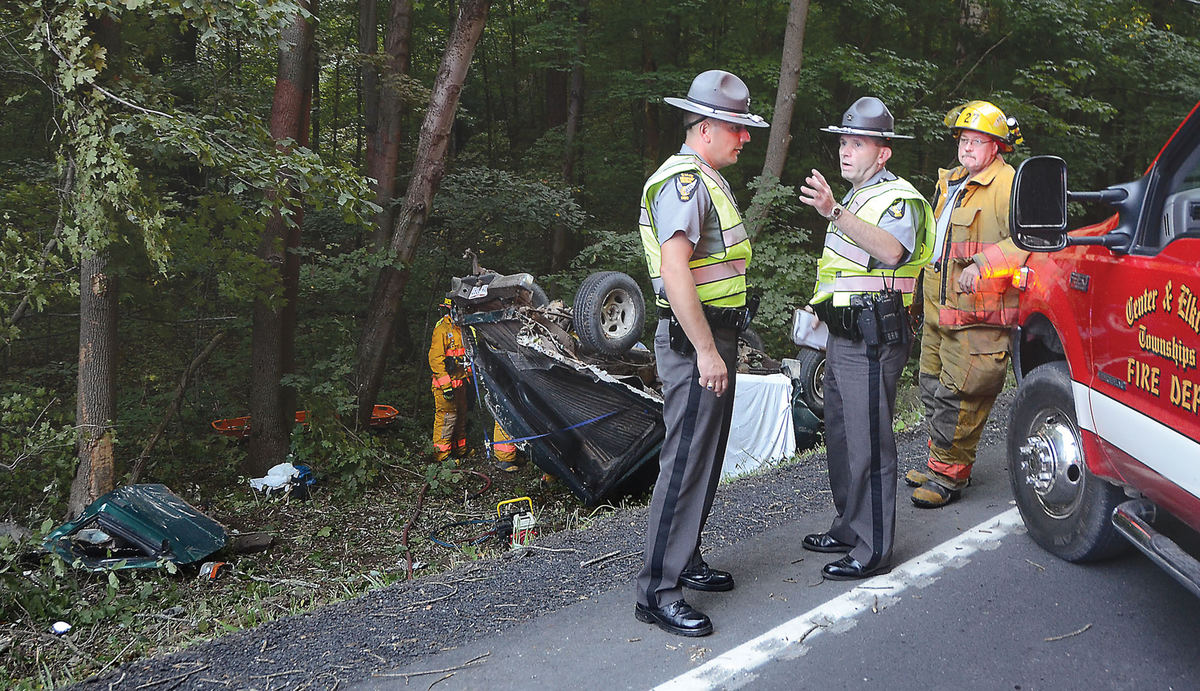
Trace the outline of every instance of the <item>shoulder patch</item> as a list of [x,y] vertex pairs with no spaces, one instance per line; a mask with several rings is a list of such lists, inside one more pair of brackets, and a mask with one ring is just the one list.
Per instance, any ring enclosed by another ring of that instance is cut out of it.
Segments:
[[688,172],[683,172],[675,177],[675,187],[679,200],[685,202],[689,200],[694,193],[699,182],[698,178],[694,173]]
[[889,207],[887,211],[890,216],[896,219],[900,219],[904,217],[907,205],[907,200],[903,199],[899,199]]

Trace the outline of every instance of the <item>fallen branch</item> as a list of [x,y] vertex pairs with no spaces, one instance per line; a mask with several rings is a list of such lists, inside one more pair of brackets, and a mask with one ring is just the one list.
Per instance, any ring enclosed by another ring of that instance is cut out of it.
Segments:
[[273,673],[265,675],[251,675],[251,679],[270,679],[276,677],[304,673],[304,670],[298,669],[295,669],[286,671]]
[[321,586],[310,582],[293,579],[276,579],[257,576],[250,574],[241,574],[255,581],[267,583],[273,585],[289,585],[300,586],[318,590]]
[[432,585],[443,585],[452,589],[450,593],[428,600],[411,603],[407,606],[410,608],[434,603],[451,598],[459,592],[459,589],[455,586],[443,583],[429,583]]
[[521,549],[539,550],[549,552],[566,552],[573,553],[579,551],[573,548],[551,548],[534,545],[522,545]]
[[416,505],[410,517],[403,530],[402,537],[402,546],[405,550],[407,562],[406,573],[406,580],[411,581],[413,568],[411,551],[408,544],[408,538],[410,530],[414,524],[423,503],[426,492],[430,486],[428,482],[422,485],[418,495]]
[[176,676],[167,678],[160,680],[148,682],[135,687],[135,689],[141,689],[159,685],[165,683],[184,679],[208,668],[212,665],[206,664],[193,670]]
[[607,560],[620,554],[620,550],[616,550],[607,554],[581,562],[579,567],[586,567]]
[[1091,628],[1092,624],[1090,623],[1075,631],[1063,635],[1045,638],[1044,641],[1048,642],[1052,642],[1061,640],[1081,634]]
[[490,651],[469,660],[461,665],[442,669],[424,671],[407,673],[376,673],[371,676],[376,677],[402,677],[407,681],[411,677],[423,676],[433,674],[440,674],[454,671],[464,669],[491,655]]
[[226,331],[218,331],[205,347],[192,361],[185,370],[180,380],[171,403],[153,434],[133,464],[130,473],[129,484],[135,484],[144,470],[146,459],[180,409],[187,385],[192,375],[209,357],[226,335]]

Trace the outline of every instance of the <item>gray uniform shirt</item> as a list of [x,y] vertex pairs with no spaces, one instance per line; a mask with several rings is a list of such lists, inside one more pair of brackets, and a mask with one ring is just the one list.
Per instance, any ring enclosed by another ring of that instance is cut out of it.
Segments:
[[[869,268],[895,268],[905,263],[911,257],[916,237],[916,229],[922,222],[923,208],[912,200],[900,200],[894,204],[884,213],[882,218],[877,220],[863,219],[867,222],[874,224],[897,239],[905,249],[905,254],[898,265],[887,265],[872,258]],[[867,187],[881,182],[899,179],[884,167],[861,187]],[[846,206],[853,195],[853,188],[842,199],[842,206]]]
[[[663,243],[677,232],[683,231],[694,247],[692,258],[702,257],[721,253],[725,249],[718,216],[715,211],[709,190],[697,174],[679,174],[661,185],[655,197],[651,211],[659,243]],[[699,156],[696,152],[684,144],[679,153]],[[728,189],[728,183],[714,170],[714,174],[722,187]]]

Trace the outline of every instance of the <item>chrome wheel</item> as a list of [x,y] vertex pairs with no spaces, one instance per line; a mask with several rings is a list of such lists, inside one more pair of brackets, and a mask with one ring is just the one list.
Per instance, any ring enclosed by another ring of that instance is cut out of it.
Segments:
[[1057,519],[1069,518],[1078,508],[1082,497],[1085,483],[1084,460],[1079,441],[1079,432],[1068,416],[1056,409],[1048,409],[1039,412],[1030,426],[1029,434],[1019,449],[1021,464],[1025,482],[1032,487],[1038,501],[1047,515]]

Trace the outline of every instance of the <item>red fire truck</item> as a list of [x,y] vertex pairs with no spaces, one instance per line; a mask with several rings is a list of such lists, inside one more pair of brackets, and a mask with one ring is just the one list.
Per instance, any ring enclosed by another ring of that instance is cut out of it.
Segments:
[[[1019,328],[1014,337],[1014,364],[1019,383],[1009,428],[1008,463],[1014,496],[1030,535],[1045,549],[1068,561],[1087,561],[1114,555],[1130,542],[1200,596],[1200,565],[1189,546],[1200,533],[1200,109],[1199,103],[1169,139],[1143,178],[1096,192],[1068,192],[1066,163],[1055,157],[1035,157],[1023,162],[1014,183],[1010,221],[1016,245],[1032,252],[1025,264],[1026,290],[1021,294]],[[1067,200],[1111,203],[1117,213],[1099,224],[1067,232]]]

